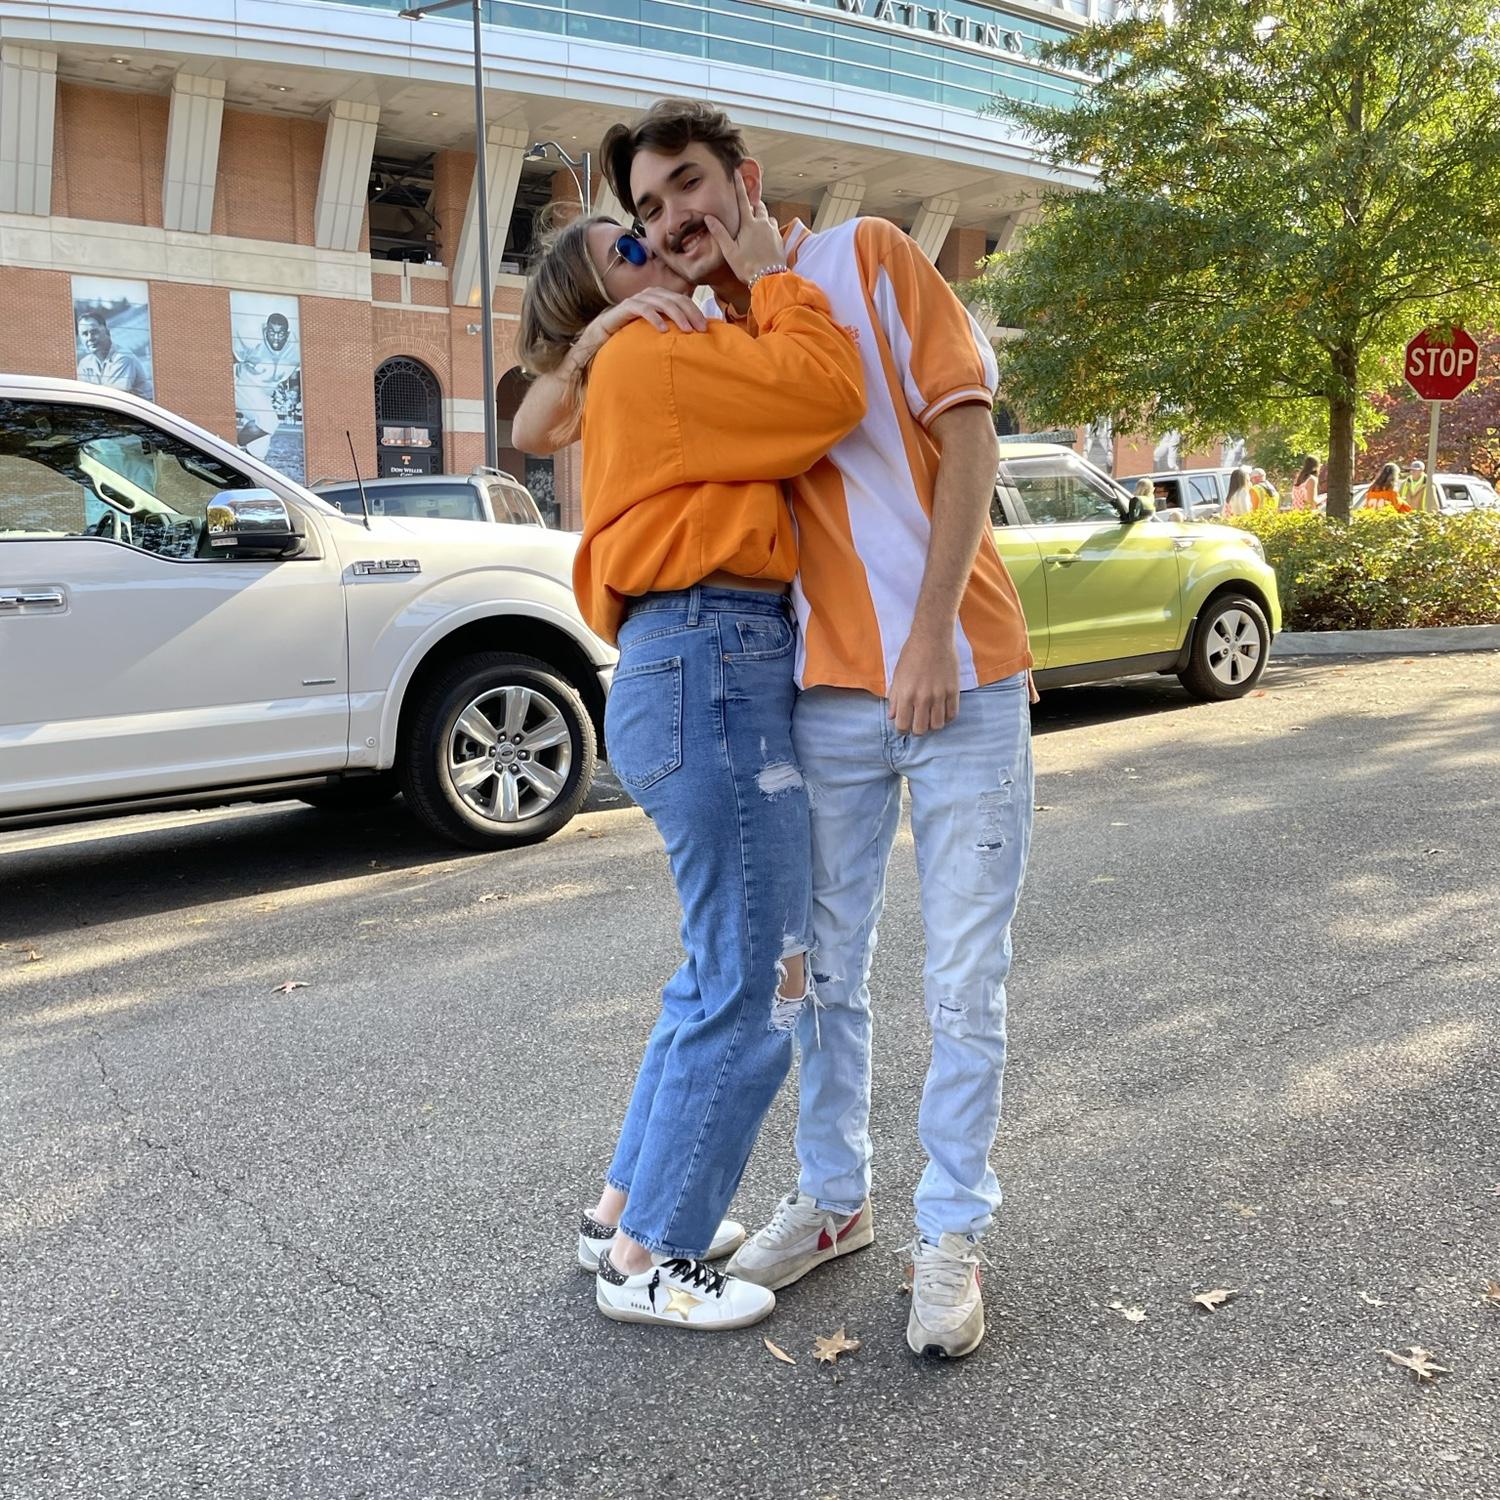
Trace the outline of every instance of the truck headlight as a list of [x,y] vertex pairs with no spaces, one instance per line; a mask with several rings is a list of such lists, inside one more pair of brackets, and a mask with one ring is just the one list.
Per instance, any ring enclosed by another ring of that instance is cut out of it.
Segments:
[[1261,562],[1265,562],[1265,553],[1263,544],[1259,538],[1249,533],[1244,533],[1244,540]]

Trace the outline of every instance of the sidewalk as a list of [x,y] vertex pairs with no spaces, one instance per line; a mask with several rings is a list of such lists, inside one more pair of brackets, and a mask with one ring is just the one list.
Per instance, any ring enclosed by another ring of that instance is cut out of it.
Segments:
[[1274,655],[1280,659],[1293,656],[1400,655],[1500,650],[1500,625],[1423,629],[1283,632],[1273,641]]

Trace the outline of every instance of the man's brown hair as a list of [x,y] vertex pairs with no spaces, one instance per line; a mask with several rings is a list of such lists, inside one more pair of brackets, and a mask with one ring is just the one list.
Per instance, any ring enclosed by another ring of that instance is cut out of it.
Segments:
[[630,174],[635,155],[642,150],[650,150],[674,157],[693,143],[706,144],[730,174],[748,157],[743,135],[723,111],[701,101],[668,98],[657,102],[634,126],[621,124],[611,127],[602,140],[600,150],[604,174],[627,213],[633,218],[638,214],[630,188]]

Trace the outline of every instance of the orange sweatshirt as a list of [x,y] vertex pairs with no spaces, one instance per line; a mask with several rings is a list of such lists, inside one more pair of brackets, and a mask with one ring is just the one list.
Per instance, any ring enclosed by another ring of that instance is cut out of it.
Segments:
[[599,635],[613,643],[629,597],[690,587],[716,571],[788,583],[798,567],[795,533],[781,483],[805,472],[865,417],[865,397],[858,349],[834,320],[826,297],[812,283],[788,272],[761,278],[751,293],[758,334],[714,320],[704,333],[658,332],[640,320],[612,335],[592,363],[583,424],[583,535],[573,572],[580,612]]

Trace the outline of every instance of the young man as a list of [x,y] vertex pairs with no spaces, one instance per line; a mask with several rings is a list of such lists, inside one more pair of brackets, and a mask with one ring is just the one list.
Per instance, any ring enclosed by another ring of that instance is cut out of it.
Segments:
[[[904,782],[910,790],[927,951],[923,989],[934,1040],[918,1125],[928,1164],[917,1191],[913,1291],[907,1341],[916,1352],[967,1355],[984,1337],[977,1245],[1002,1197],[989,1160],[1000,1112],[1011,926],[1029,845],[1032,805],[1027,638],[1022,610],[987,530],[998,457],[991,412],[996,369],[989,345],[941,276],[909,237],[883,219],[860,219],[818,235],[796,222],[785,233],[787,263],[822,289],[860,349],[869,402],[865,422],[793,485],[802,566],[794,593],[801,630],[794,741],[812,799],[816,1009],[800,1021],[799,1185],[731,1261],[731,1273],[774,1290],[873,1240],[870,1204],[870,999],[867,983]],[[632,127],[615,126],[600,147],[606,173],[627,212],[641,220],[652,249],[691,284],[710,287],[722,316],[745,320],[750,298],[721,255],[709,221],[737,231],[736,170],[759,202],[760,172],[728,118],[703,103],[663,100]],[[539,381],[516,422],[517,443],[554,446],[569,436],[554,389]]]

